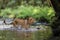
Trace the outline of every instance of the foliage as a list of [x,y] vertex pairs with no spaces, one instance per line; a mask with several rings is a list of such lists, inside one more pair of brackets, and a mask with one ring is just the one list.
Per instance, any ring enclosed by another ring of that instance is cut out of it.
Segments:
[[16,7],[20,5],[27,5],[40,6],[47,6],[51,5],[47,3],[50,1],[44,0],[0,0],[0,7],[1,9],[5,9],[7,7]]
[[[17,18],[21,18],[19,17],[25,18],[27,16],[31,16],[38,20],[39,20],[39,18],[43,16],[45,18],[50,21],[51,19],[51,17],[55,16],[53,8],[47,6],[43,7],[35,6],[37,7],[31,6],[26,6],[20,5],[22,6],[18,6],[18,7],[13,9],[11,8],[5,8],[3,11],[2,9],[0,14],[5,17],[11,17],[12,15],[12,19],[15,15],[16,17]],[[10,15],[7,15],[8,14]]]
[[12,13],[12,9],[10,8],[6,8],[3,10],[1,10],[1,14],[0,12],[1,16],[6,17],[8,18],[9,16],[12,17],[9,15],[15,15]]

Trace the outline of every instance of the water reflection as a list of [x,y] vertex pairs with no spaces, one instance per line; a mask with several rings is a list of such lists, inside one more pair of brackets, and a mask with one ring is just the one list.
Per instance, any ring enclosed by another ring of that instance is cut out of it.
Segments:
[[[27,30],[23,28],[23,29],[10,28],[4,28],[4,30],[0,30],[0,36],[1,34],[2,39],[3,40],[3,39],[4,38],[4,40],[47,40],[47,37],[48,39],[51,35],[51,31],[49,27],[48,26],[40,25],[41,26],[30,26],[32,27]],[[41,29],[38,30],[37,28],[39,27]],[[4,36],[3,38],[2,36]],[[11,26],[11,25],[10,24],[10,26]],[[2,31],[2,32],[1,33],[1,31]]]

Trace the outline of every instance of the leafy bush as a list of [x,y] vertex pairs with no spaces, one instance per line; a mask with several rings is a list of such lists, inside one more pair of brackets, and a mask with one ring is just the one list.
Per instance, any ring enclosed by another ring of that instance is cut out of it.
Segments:
[[37,8],[38,7],[34,8],[35,10],[35,12],[33,14],[35,18],[39,20],[40,17],[43,17],[47,19],[48,21],[49,19],[49,23],[51,21],[51,17],[55,16],[55,14],[53,13],[55,13],[53,9],[54,8],[48,7],[39,7]]
[[[12,17],[16,16],[16,18],[21,18],[19,17],[25,18],[27,16],[31,16],[38,20],[39,20],[39,18],[43,16],[44,17],[48,20],[50,21],[51,20],[51,16],[52,17],[55,15],[54,12],[53,8],[45,6],[46,7],[41,7],[37,6],[33,7],[35,6],[26,6],[20,5],[22,6],[18,6],[18,7],[13,9],[11,8],[5,8],[3,11],[2,9],[0,14],[5,17],[7,17],[14,18]],[[9,14],[9,15],[8,16],[8,14]]]

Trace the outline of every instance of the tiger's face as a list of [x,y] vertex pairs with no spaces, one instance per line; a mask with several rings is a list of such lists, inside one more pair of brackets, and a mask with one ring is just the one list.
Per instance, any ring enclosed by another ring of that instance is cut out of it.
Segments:
[[31,24],[35,23],[37,21],[33,18],[31,16],[28,20],[28,23]]

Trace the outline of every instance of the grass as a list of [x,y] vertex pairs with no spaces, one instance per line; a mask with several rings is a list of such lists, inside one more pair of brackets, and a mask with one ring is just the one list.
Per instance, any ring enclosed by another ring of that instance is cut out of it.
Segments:
[[[46,40],[52,35],[51,28],[47,26],[41,26],[43,27],[47,30],[39,30],[35,32],[28,32],[30,33],[22,32],[17,32],[16,30],[12,31],[8,30],[0,31],[0,40]],[[26,35],[27,34],[30,36],[26,37]]]

